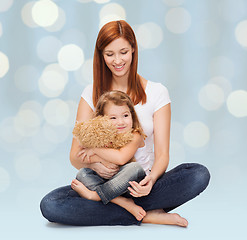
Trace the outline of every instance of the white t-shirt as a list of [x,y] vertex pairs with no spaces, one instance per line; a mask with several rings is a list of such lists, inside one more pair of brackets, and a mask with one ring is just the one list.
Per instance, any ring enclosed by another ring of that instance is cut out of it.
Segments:
[[[136,161],[139,162],[144,169],[148,175],[154,162],[153,141],[153,117],[154,113],[162,107],[170,103],[171,102],[168,91],[166,87],[160,83],[150,82],[152,81],[147,81],[146,89],[145,89],[147,100],[145,104],[143,105],[140,103],[135,106],[135,110],[138,116],[140,122],[144,131],[147,136],[145,140],[145,146],[138,149],[135,155]],[[91,84],[86,87],[82,93],[81,97],[87,102],[94,112],[95,109],[93,105],[92,95],[93,89],[93,85]]]

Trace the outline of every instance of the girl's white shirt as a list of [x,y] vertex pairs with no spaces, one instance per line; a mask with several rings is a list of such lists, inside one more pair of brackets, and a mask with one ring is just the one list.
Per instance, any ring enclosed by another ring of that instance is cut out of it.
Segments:
[[[135,110],[138,116],[140,122],[144,131],[147,136],[145,140],[145,146],[138,149],[135,155],[136,161],[140,163],[147,175],[148,175],[152,167],[154,161],[153,140],[153,117],[154,113],[162,107],[170,103],[171,102],[168,91],[166,87],[160,83],[153,82],[147,81],[146,89],[145,89],[147,100],[145,104],[140,103],[135,106]],[[84,89],[81,96],[89,105],[94,112],[95,109],[92,98],[93,87],[92,83]]]

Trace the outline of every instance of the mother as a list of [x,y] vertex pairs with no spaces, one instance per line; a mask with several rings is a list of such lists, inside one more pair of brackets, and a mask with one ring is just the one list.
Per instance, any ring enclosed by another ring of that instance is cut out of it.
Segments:
[[[148,213],[141,222],[159,224],[175,224],[184,226],[188,224],[177,214],[168,212],[199,195],[209,184],[210,175],[206,167],[194,163],[182,164],[167,172],[169,160],[170,119],[171,115],[169,93],[162,84],[149,81],[137,74],[138,56],[138,50],[135,35],[129,24],[122,20],[110,22],[103,26],[98,35],[94,54],[93,71],[93,84],[86,87],[83,92],[78,106],[77,121],[84,121],[91,118],[98,99],[107,90],[119,90],[127,93],[135,104],[135,108],[145,133],[147,137],[145,141],[145,147],[139,149],[135,155],[136,160],[142,165],[148,175],[141,183],[132,182],[130,191],[137,205],[142,206]],[[141,224],[132,215],[120,207],[112,203],[104,205],[100,202],[92,201],[81,198],[69,185],[52,191],[43,198],[40,205],[43,216],[52,222],[74,225],[88,226],[105,225],[124,225]],[[83,163],[82,159],[77,155],[81,148],[76,139],[72,140],[70,159],[73,166],[78,169],[85,167],[90,168],[106,179],[111,177],[118,171],[118,167],[113,164],[111,168],[107,168],[99,162],[90,164]]]

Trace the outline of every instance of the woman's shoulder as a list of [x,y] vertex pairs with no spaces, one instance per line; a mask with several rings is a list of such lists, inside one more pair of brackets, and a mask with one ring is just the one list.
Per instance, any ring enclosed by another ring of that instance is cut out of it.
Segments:
[[154,94],[156,95],[158,93],[168,93],[168,91],[167,87],[163,84],[159,82],[154,82],[149,80],[147,81],[146,92],[150,94]]
[[93,110],[94,108],[92,97],[93,89],[93,84],[88,84],[83,90],[81,96],[89,105]]
[[85,86],[83,90],[83,92],[88,92],[92,93],[93,89],[93,84],[89,84]]

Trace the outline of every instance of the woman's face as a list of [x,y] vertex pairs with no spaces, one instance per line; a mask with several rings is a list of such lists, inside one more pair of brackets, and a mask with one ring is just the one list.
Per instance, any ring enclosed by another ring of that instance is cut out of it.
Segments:
[[117,78],[122,77],[128,77],[129,72],[132,59],[133,48],[131,46],[128,41],[121,37],[117,39],[116,39],[106,46],[103,52],[103,56],[106,64],[111,71],[113,76],[113,77]]

